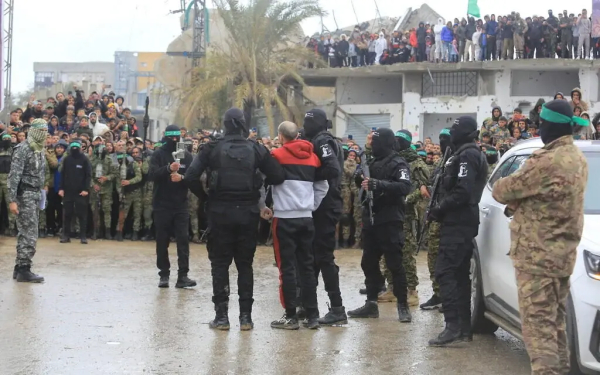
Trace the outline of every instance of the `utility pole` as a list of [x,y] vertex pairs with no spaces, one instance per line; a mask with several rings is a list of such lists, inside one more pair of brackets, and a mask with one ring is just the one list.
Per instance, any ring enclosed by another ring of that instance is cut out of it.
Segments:
[[[207,36],[205,32],[206,24],[208,21],[207,17],[208,12],[205,0],[192,0],[186,7],[184,13],[184,26],[182,31],[184,32],[191,27],[193,32],[193,38],[191,51],[166,52],[168,56],[180,56],[187,57],[192,59],[192,69],[201,66],[201,59],[205,56],[206,52]],[[185,1],[186,0],[182,0],[182,6]]]
[[6,52],[6,56],[4,59],[5,81],[4,94],[4,106],[8,105],[12,105],[11,87],[12,85],[12,52],[13,40],[14,0],[0,0],[4,2],[4,8],[3,20],[7,20],[6,25],[2,25],[5,35],[3,42],[7,45]]

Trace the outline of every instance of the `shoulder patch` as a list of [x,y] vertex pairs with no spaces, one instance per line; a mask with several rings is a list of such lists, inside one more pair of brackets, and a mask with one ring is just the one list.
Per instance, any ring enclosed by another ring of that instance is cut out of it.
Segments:
[[409,175],[407,170],[405,168],[401,168],[400,171],[400,175],[399,179],[402,180],[410,181]]
[[328,157],[333,155],[333,153],[331,149],[328,144],[323,144],[325,145],[321,145],[322,156],[323,158]]
[[467,163],[465,162],[466,163],[461,163],[460,166],[459,170],[458,177],[461,178],[467,177],[468,171],[467,167]]

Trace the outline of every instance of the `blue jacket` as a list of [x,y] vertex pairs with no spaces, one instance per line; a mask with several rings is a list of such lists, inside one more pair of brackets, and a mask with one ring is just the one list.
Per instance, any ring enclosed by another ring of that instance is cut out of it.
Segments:
[[[58,167],[54,173],[54,189],[56,193],[58,193],[60,189],[62,178],[62,174],[59,170],[61,169],[59,168]],[[63,156],[58,157],[57,160],[60,165],[60,162],[64,156],[64,153]]]
[[499,24],[495,21],[490,20],[490,21],[487,22],[486,27],[485,33],[488,35],[493,36],[495,36],[498,25]]
[[445,42],[452,42],[453,38],[453,31],[452,29],[445,26],[442,30],[441,35],[441,40]]

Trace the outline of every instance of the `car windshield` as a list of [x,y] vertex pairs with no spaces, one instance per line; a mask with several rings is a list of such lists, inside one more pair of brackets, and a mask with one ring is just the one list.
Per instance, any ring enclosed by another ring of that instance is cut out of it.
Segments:
[[584,208],[585,214],[594,215],[600,215],[600,196],[597,189],[600,184],[600,152],[584,152],[588,162],[588,168],[589,172],[588,179],[584,201]]

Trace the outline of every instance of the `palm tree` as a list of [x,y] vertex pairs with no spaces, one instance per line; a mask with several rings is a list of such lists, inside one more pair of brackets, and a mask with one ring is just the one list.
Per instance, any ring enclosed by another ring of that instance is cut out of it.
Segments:
[[287,88],[287,82],[297,82],[303,86],[303,80],[298,73],[300,64],[309,61],[316,61],[315,55],[300,43],[304,36],[300,26],[301,22],[314,16],[322,15],[323,11],[316,0],[250,0],[248,5],[243,5],[237,0],[214,0],[215,4],[229,35],[224,45],[220,46],[209,52],[199,68],[193,72],[192,85],[184,92],[182,109],[186,126],[190,127],[199,117],[208,118],[213,125],[218,126],[223,112],[223,106],[237,106],[244,109],[249,124],[254,109],[263,107],[272,133],[274,129],[274,108],[277,108],[284,119],[291,120],[292,114],[283,94]]

